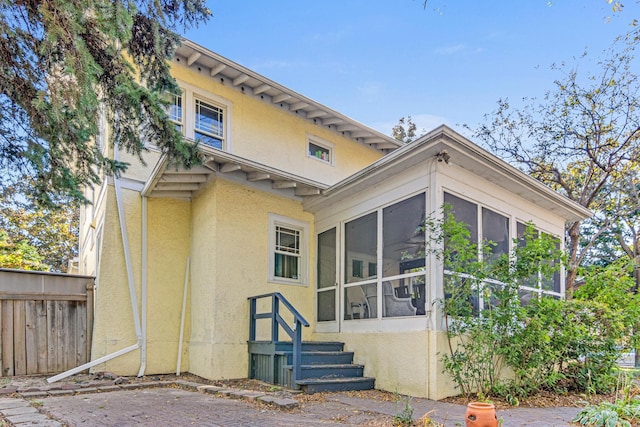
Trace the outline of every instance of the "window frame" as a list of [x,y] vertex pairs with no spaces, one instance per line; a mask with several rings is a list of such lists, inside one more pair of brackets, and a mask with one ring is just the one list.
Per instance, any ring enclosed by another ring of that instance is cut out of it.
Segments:
[[[269,213],[269,237],[268,242],[269,264],[269,273],[268,282],[273,283],[308,286],[309,281],[308,277],[309,269],[309,240],[310,226],[308,222],[294,219],[281,215]],[[276,276],[276,264],[275,260],[276,254],[293,255],[290,253],[286,253],[277,249],[278,244],[276,234],[278,228],[283,228],[298,231],[299,235],[298,272],[298,279],[293,279],[284,277]]]
[[[335,155],[334,144],[330,142],[311,134],[306,134],[306,156],[319,162],[333,166],[335,166]],[[329,159],[325,159],[312,154],[311,145],[314,145],[319,148],[325,150],[328,154]]]
[[[221,149],[201,141],[200,145],[224,151],[231,152],[231,127],[233,111],[231,101],[184,82],[178,81],[178,86],[180,94],[169,93],[170,96],[176,97],[179,95],[182,104],[181,108],[182,117],[180,122],[169,117],[179,128],[184,137],[192,141],[196,141],[197,133],[200,133],[206,137],[210,137],[221,141]],[[196,114],[197,110],[196,105],[197,102],[202,102],[207,106],[219,109],[222,115],[222,136],[211,133],[196,127]]]
[[[483,259],[486,255],[482,253],[482,246],[479,242],[484,242],[484,210],[488,211],[506,218],[508,222],[509,235],[508,238],[509,243],[508,252],[509,256],[513,255],[514,245],[514,238],[520,239],[518,231],[518,224],[526,225],[527,221],[522,221],[518,216],[500,210],[482,201],[463,196],[449,189],[443,188],[443,200],[446,200],[445,193],[474,205],[476,209],[476,228],[477,232],[476,236],[478,247],[478,253],[479,259]],[[545,295],[557,298],[564,298],[563,271],[562,267],[558,274],[560,279],[559,284],[560,292],[544,289],[542,277],[538,274],[536,287],[521,285],[518,286],[519,291],[531,292],[540,297]],[[494,279],[489,278],[484,280],[481,286],[504,286],[504,283]],[[559,247],[562,248],[562,240],[557,236],[552,233],[547,232],[535,225],[536,232],[547,234],[558,241]],[[461,277],[472,277],[465,273],[454,273],[445,267],[443,270],[444,275],[443,280],[443,286],[447,275],[451,275],[456,274]],[[478,289],[478,306],[482,312],[485,306],[483,293]]]
[[[339,268],[342,272],[341,279],[341,295],[342,299],[339,316],[343,324],[358,323],[358,319],[383,321],[388,324],[397,321],[405,322],[411,319],[425,319],[429,317],[428,311],[425,305],[425,312],[408,315],[388,315],[383,308],[384,302],[384,282],[406,281],[407,285],[413,281],[426,284],[423,297],[425,301],[429,300],[430,290],[427,286],[429,270],[427,263],[427,255],[413,259],[421,265],[417,268],[385,274],[385,257],[385,232],[384,221],[386,209],[399,205],[416,197],[420,197],[424,208],[422,214],[426,216],[428,199],[427,193],[425,189],[409,193],[400,198],[391,200],[371,210],[363,211],[358,215],[342,220],[340,224],[342,231],[341,242],[342,254]],[[376,214],[375,225],[376,254],[374,263],[363,254],[358,259],[350,255],[348,247],[349,232],[347,226],[372,214]],[[364,292],[365,288],[372,290],[375,288],[375,312],[373,305],[369,308],[367,317],[354,317],[349,292],[358,293],[357,288],[363,289],[364,294],[372,298],[373,293]],[[354,260],[362,262],[362,272],[364,277],[354,277],[352,273]],[[375,264],[376,274],[372,276],[373,270],[371,263]],[[426,242],[426,229],[423,233]],[[394,260],[401,264],[400,260]],[[395,288],[391,285],[394,292]]]

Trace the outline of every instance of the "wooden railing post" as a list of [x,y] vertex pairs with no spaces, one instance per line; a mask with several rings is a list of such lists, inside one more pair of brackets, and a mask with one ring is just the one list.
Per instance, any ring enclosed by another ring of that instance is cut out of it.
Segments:
[[249,341],[254,341],[256,337],[256,299],[254,298],[250,298],[250,318],[249,337]]
[[275,293],[272,297],[272,311],[271,313],[272,317],[271,322],[272,329],[271,334],[271,338],[273,342],[277,342],[279,338],[279,326],[276,320],[276,316],[278,315],[279,311],[279,300]]
[[301,378],[302,354],[302,325],[298,319],[296,318],[293,326],[294,328],[295,337],[292,337],[293,345],[293,369],[291,383],[291,388],[296,388],[296,381]]
[[[282,328],[292,340],[292,362],[293,366],[290,387],[297,388],[296,381],[301,378],[302,352],[302,327],[308,327],[309,323],[280,293],[276,292],[275,293],[265,294],[248,298],[250,302],[250,312],[249,341],[255,341],[256,335],[256,321],[259,319],[269,319],[271,322],[271,342],[277,342],[279,338],[279,329]],[[271,312],[257,313],[257,299],[271,298]],[[281,305],[285,308],[293,315],[294,322],[291,326],[283,318],[280,314]],[[250,353],[249,368],[249,377],[252,377],[253,365],[252,355]],[[275,369],[274,356],[271,360],[270,370],[275,377]]]

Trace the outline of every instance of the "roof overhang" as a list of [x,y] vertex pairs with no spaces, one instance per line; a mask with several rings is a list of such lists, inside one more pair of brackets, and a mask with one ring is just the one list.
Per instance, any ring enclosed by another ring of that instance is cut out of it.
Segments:
[[386,154],[404,145],[395,139],[360,123],[309,98],[302,95],[187,39],[183,39],[177,50],[174,60],[185,66],[205,75],[212,79],[236,89],[246,95],[251,96],[274,107],[283,109],[303,119]]
[[313,212],[322,208],[329,199],[334,200],[348,197],[374,187],[390,177],[419,164],[427,164],[428,161],[446,156],[453,163],[493,183],[562,217],[567,221],[578,221],[592,216],[592,212],[584,207],[560,194],[485,150],[443,124],[417,140],[398,149],[351,176],[322,191],[320,196],[306,198],[304,206],[306,210]]
[[296,197],[319,195],[328,185],[298,176],[207,146],[199,146],[204,158],[202,165],[189,169],[170,163],[165,155],[160,158],[153,170],[142,191],[142,195],[146,197],[171,198],[190,200],[212,180],[217,176],[225,176],[250,182],[270,185],[272,189]]

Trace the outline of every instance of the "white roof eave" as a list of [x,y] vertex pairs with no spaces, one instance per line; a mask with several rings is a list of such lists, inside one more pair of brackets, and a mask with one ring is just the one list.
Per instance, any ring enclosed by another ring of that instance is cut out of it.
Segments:
[[504,188],[554,212],[569,221],[578,221],[592,216],[592,212],[577,203],[554,191],[545,185],[493,155],[446,126],[442,125],[419,139],[389,154],[356,173],[339,182],[322,192],[322,194],[305,200],[305,209],[313,212],[320,209],[328,202],[362,192],[369,188],[373,188],[380,181],[391,175],[399,173],[419,163],[428,161],[446,150],[452,162]]
[[404,144],[390,136],[384,134],[326,106],[226,58],[188,39],[183,39],[176,52],[176,58],[188,67],[215,78],[247,95],[255,97],[272,105],[281,107],[303,119],[307,120],[316,125],[328,129],[348,138],[386,154],[400,147]]

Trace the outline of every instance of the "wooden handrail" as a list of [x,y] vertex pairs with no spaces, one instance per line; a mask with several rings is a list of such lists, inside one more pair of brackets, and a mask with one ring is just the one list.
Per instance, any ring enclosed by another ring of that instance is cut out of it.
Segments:
[[[256,335],[256,320],[261,319],[271,319],[271,340],[277,343],[279,334],[279,327],[282,327],[292,340],[293,354],[293,367],[291,383],[292,387],[296,387],[296,381],[301,377],[302,351],[302,326],[309,327],[309,323],[281,293],[277,292],[248,297],[250,304],[250,318],[249,341],[255,341]],[[257,313],[257,300],[267,298],[271,298],[271,312]],[[280,314],[280,306],[283,305],[293,316],[294,322],[291,328]]]

